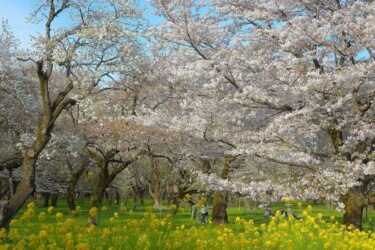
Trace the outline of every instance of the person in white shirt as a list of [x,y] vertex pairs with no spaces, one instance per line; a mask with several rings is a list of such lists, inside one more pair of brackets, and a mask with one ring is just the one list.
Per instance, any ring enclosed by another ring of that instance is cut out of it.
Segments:
[[209,209],[208,205],[205,203],[201,209],[201,215],[202,223],[207,224],[208,213],[208,209]]

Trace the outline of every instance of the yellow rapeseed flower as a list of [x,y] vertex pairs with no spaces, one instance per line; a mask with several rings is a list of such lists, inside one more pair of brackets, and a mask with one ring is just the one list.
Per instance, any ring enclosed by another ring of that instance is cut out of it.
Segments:
[[36,206],[34,202],[31,202],[27,204],[27,208],[30,209],[35,209]]
[[91,182],[93,179],[94,174],[92,170],[89,170],[87,174],[87,179]]
[[89,245],[87,243],[81,242],[80,244],[79,242],[76,246],[76,250],[89,250]]
[[48,207],[47,211],[49,215],[50,214],[51,214],[54,208],[55,207],[52,206]]
[[290,196],[289,198],[288,196],[284,198],[284,202],[287,204],[290,204],[291,201]]
[[95,207],[91,207],[89,211],[89,216],[93,218],[95,218],[96,217],[98,213],[98,209]]
[[39,238],[43,239],[47,238],[48,234],[47,231],[43,230],[42,229],[39,233]]
[[63,214],[61,212],[57,212],[59,213],[56,213],[55,218],[56,216],[56,220],[61,222],[63,219]]
[[46,213],[44,212],[40,212],[39,215],[39,221],[45,221],[46,217]]

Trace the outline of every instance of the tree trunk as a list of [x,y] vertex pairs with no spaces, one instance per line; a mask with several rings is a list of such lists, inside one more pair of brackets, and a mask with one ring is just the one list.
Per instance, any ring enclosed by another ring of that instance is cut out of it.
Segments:
[[71,213],[71,211],[75,211],[76,210],[75,199],[75,189],[70,186],[67,189],[67,193],[66,198],[68,207],[70,211]]
[[14,188],[13,179],[12,170],[10,169],[8,170],[9,174],[9,180],[8,178],[9,184],[9,193],[10,193],[9,197],[11,198],[14,194]]
[[[90,208],[96,207],[99,211],[99,216],[100,214],[100,206],[101,206],[105,191],[105,186],[98,186],[96,191],[94,191],[91,195],[90,204]],[[88,216],[88,225],[97,225],[98,223],[98,221],[94,218],[90,216]]]
[[105,186],[100,185],[100,186],[97,187],[97,190],[92,193],[90,201],[90,207],[97,207],[99,209],[102,203],[103,198],[105,191]]
[[343,201],[345,205],[345,210],[343,218],[344,225],[348,226],[352,225],[356,228],[362,230],[362,220],[363,210],[366,205],[366,198],[360,188],[361,187],[354,187],[349,189],[347,193],[343,196]]
[[140,201],[143,206],[144,204],[144,198],[146,191],[146,189],[142,188],[139,194],[140,198]]
[[[212,217],[212,222],[213,224],[217,224],[228,223],[228,218],[226,208],[227,210],[227,193],[225,192],[219,191],[215,191],[214,194],[213,206]],[[229,155],[225,157],[222,171],[221,176],[222,179],[227,179],[229,174],[230,167],[230,163],[234,160],[235,160],[235,157]]]
[[115,203],[116,205],[120,205],[120,194],[117,188],[115,190]]
[[236,193],[232,194],[232,206],[237,207],[241,206],[240,205],[240,195],[237,191]]
[[113,200],[113,190],[110,190],[108,193],[108,199],[107,197],[108,201],[108,206],[111,207]]
[[43,197],[44,199],[43,203],[43,207],[49,207],[49,201],[50,193],[43,193]]
[[31,196],[35,189],[35,182],[34,184],[35,176],[35,170],[36,162],[41,151],[45,146],[49,140],[49,136],[43,135],[45,136],[40,135],[41,132],[37,134],[37,138],[34,143],[31,147],[25,154],[23,158],[21,174],[21,180],[14,195],[4,206],[5,207],[0,208],[1,212],[0,219],[0,228],[4,228],[9,229],[9,224],[16,214],[21,208],[30,196]]
[[175,210],[171,211],[174,213],[172,214],[177,214],[177,213],[179,206],[180,202],[179,195],[179,190],[180,192],[178,185],[174,184],[172,187],[172,203],[175,207]]
[[215,224],[227,224],[228,222],[228,218],[226,209],[227,207],[227,197],[226,192],[219,191],[215,191],[214,196],[213,204],[212,219],[212,223]]
[[248,214],[250,211],[250,202],[249,198],[245,197],[244,199],[244,203],[243,208],[244,206],[243,214]]
[[57,205],[59,194],[57,193],[53,193],[51,196],[51,206],[56,207],[57,207]]
[[159,188],[159,184],[157,184],[153,183],[156,185],[152,186],[153,185],[149,184],[149,192],[151,197],[153,198],[154,202],[153,208],[156,209],[160,209],[162,208],[162,204],[161,201],[162,197],[161,190]]
[[137,203],[138,195],[136,192],[134,192],[132,206],[132,210],[135,211],[137,207]]

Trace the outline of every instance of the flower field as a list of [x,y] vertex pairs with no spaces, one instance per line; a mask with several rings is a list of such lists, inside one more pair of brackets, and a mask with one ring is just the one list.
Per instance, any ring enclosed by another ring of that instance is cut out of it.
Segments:
[[368,231],[351,230],[344,227],[333,214],[328,220],[322,213],[314,211],[310,205],[301,210],[301,219],[290,216],[285,219],[279,211],[272,217],[263,221],[249,219],[242,216],[232,217],[232,224],[218,226],[197,224],[189,219],[189,213],[180,210],[180,216],[186,217],[182,221],[178,219],[168,211],[163,211],[162,215],[148,207],[139,213],[127,211],[125,207],[107,208],[102,206],[100,225],[96,226],[86,226],[85,219],[89,216],[99,216],[98,210],[94,209],[83,211],[79,206],[72,217],[55,208],[38,208],[33,201],[22,211],[22,215],[12,221],[9,233],[1,232],[1,249],[140,249],[375,249],[375,234]]

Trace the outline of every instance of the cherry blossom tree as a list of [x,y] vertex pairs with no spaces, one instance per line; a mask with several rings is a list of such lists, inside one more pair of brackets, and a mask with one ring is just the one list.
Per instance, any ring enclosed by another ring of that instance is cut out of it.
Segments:
[[[130,1],[85,1],[65,0],[61,1],[51,0],[41,1],[31,16],[32,20],[36,22],[44,22],[45,33],[35,37],[35,44],[32,56],[20,59],[35,64],[35,70],[39,84],[41,106],[42,106],[38,125],[34,137],[34,142],[23,156],[22,165],[22,177],[15,194],[3,210],[1,227],[7,227],[10,221],[35,189],[34,181],[36,163],[40,154],[51,138],[51,133],[57,119],[64,110],[68,109],[76,104],[76,100],[69,95],[75,85],[88,89],[101,84],[107,83],[123,70],[122,63],[127,57],[135,39],[134,30],[138,23],[137,19],[141,16],[134,4]],[[56,21],[64,17],[69,16],[71,20],[62,27]],[[64,73],[62,78],[54,76],[58,70]]]
[[[259,158],[278,169],[285,167],[279,171],[264,171],[265,177],[256,179],[260,185],[273,187],[284,195],[293,194],[296,198],[321,197],[345,202],[344,222],[360,228],[363,207],[372,199],[374,132],[374,90],[372,68],[374,63],[373,56],[373,38],[374,6],[372,1],[297,1],[211,1],[161,1],[153,1],[157,13],[166,21],[152,29],[150,35],[155,43],[168,54],[169,72],[174,81],[184,81],[188,89],[181,103],[182,112],[176,112],[174,122],[168,124],[172,129],[187,132],[192,135],[232,146],[227,155],[245,155],[254,159]],[[154,116],[156,124],[166,120],[159,114]],[[277,174],[281,177],[270,183],[268,176]]]

